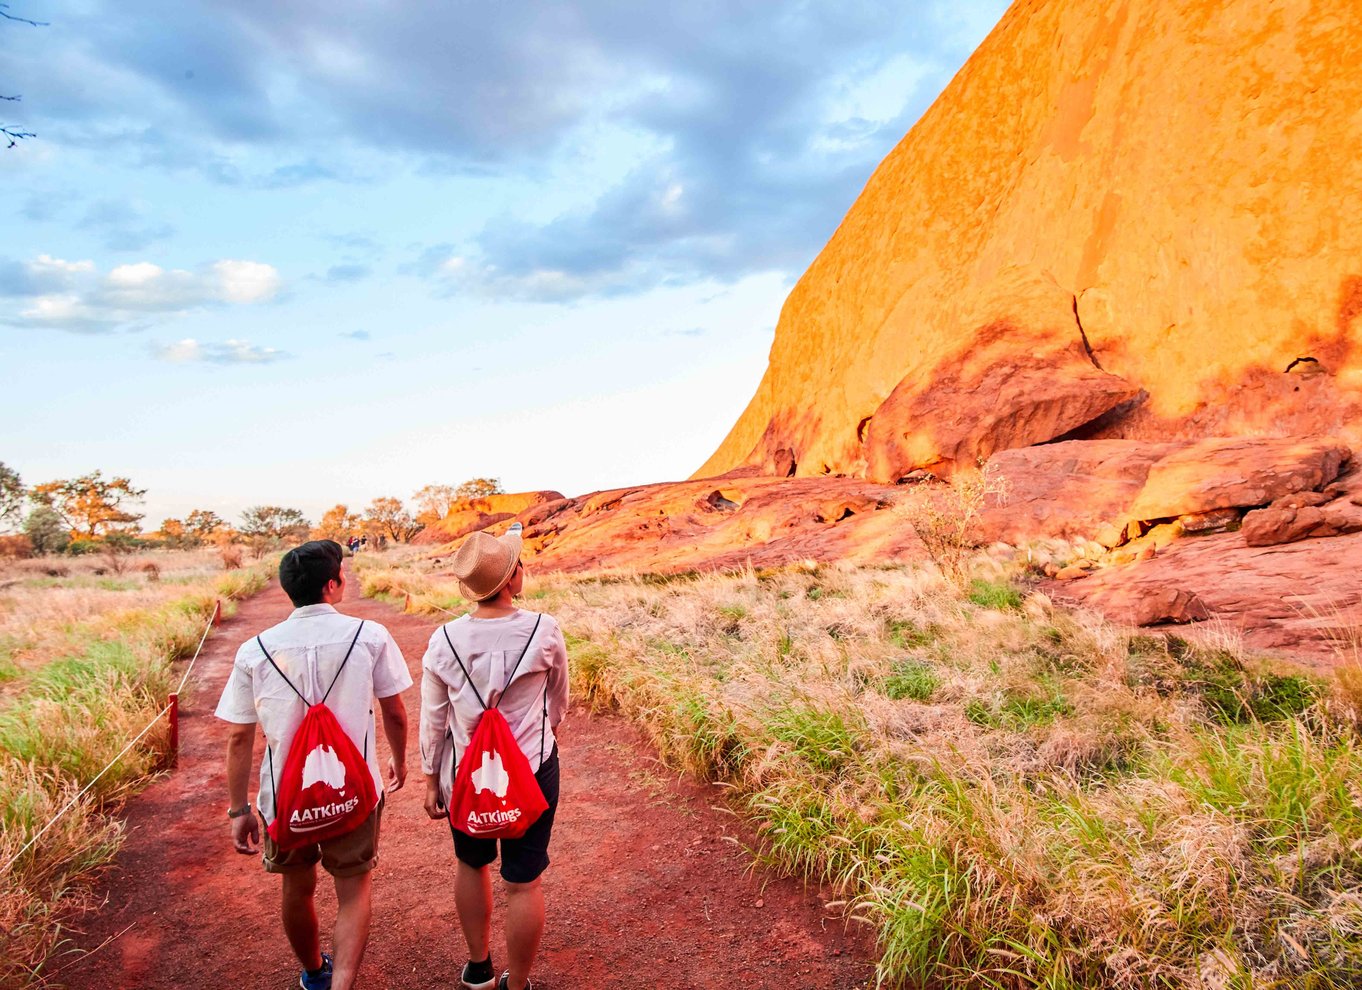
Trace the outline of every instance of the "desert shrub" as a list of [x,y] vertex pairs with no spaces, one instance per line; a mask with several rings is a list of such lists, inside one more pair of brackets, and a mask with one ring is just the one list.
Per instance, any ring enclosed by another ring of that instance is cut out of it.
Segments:
[[33,556],[34,548],[29,536],[22,534],[14,535],[0,535],[0,559],[26,559]]
[[222,568],[229,571],[241,568],[243,557],[241,548],[232,544],[224,543],[218,548],[218,555]]
[[924,487],[912,507],[912,524],[928,553],[947,577],[956,582],[964,581],[970,559],[981,545],[975,531],[980,513],[991,498],[1005,499],[1005,485],[1002,479],[989,473],[982,465],[978,469],[958,472],[948,485]]
[[30,540],[35,551],[39,553],[57,553],[66,549],[70,541],[70,535],[60,515],[51,506],[39,505],[24,519],[23,532]]
[[1276,721],[1299,716],[1318,700],[1322,693],[1322,686],[1309,678],[1296,674],[1281,674],[1265,670],[1256,672],[1246,669],[1236,659],[1212,655],[1205,664],[1193,662],[1187,674],[1189,686],[1199,694],[1211,718],[1226,725],[1256,721]]

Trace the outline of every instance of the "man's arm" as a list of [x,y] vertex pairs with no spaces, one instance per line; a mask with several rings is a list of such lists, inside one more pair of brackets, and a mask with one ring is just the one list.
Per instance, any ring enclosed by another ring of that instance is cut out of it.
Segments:
[[400,693],[379,700],[383,721],[383,730],[390,749],[388,790],[396,791],[402,788],[407,775],[406,752],[408,728],[406,708]]
[[[250,770],[256,723],[233,723],[229,731],[226,758],[229,809],[233,811],[241,809],[247,805]],[[231,830],[234,847],[237,852],[248,855],[257,852],[260,839],[259,823],[253,811],[231,819]]]

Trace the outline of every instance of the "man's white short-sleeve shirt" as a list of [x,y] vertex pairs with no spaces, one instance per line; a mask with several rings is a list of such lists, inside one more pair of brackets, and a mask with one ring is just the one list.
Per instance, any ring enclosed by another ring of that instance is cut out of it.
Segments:
[[[413,684],[400,650],[384,626],[371,622],[344,615],[325,603],[296,608],[285,621],[262,632],[259,637],[284,675],[311,704],[321,700],[330,688],[326,704],[369,765],[377,793],[382,793],[383,783],[376,755],[373,700],[398,694]],[[231,673],[215,713],[218,718],[237,724],[260,723],[267,745],[261,766],[258,806],[267,823],[273,822],[277,776],[282,770],[292,739],[305,714],[306,705],[268,661],[255,636],[240,646]],[[342,669],[342,663],[358,629],[360,635]]]

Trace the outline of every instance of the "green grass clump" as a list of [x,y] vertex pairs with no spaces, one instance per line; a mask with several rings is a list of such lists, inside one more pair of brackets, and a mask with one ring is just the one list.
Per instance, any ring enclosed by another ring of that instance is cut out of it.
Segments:
[[940,686],[940,679],[931,666],[918,660],[909,658],[895,662],[892,671],[881,683],[881,691],[888,697],[894,700],[910,699],[923,702],[928,701]]
[[825,773],[836,773],[855,756],[856,742],[856,731],[848,714],[838,711],[816,708],[797,702],[773,710],[767,717],[766,725],[774,739],[785,744],[800,758],[814,770]]
[[1020,610],[1023,601],[1021,592],[1009,584],[989,581],[977,578],[971,581],[966,598],[972,603],[984,608],[1000,610]]
[[969,699],[964,706],[965,717],[971,722],[982,727],[1018,731],[1034,726],[1047,724],[1059,717],[1071,714],[1073,710],[1069,702],[1058,692],[1047,695],[1004,693],[991,701],[978,698]]

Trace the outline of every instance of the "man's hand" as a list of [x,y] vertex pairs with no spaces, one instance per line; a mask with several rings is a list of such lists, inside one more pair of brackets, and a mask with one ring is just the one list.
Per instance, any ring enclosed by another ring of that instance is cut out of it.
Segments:
[[[226,765],[228,789],[227,797],[229,810],[245,807],[248,797],[248,782],[256,725],[252,723],[231,724],[228,734]],[[260,827],[254,810],[230,820],[231,831],[234,848],[238,853],[249,855],[257,852],[260,839]]]
[[423,806],[426,813],[431,820],[438,820],[446,816],[446,811],[440,799],[438,779],[432,779],[428,775]]
[[230,823],[234,847],[237,852],[246,855],[253,855],[259,851],[260,833],[259,821],[253,811],[232,820]]
[[389,757],[388,766],[388,772],[387,791],[394,792],[401,789],[404,785],[407,774],[407,767],[404,755],[399,761],[399,757],[395,754]]

